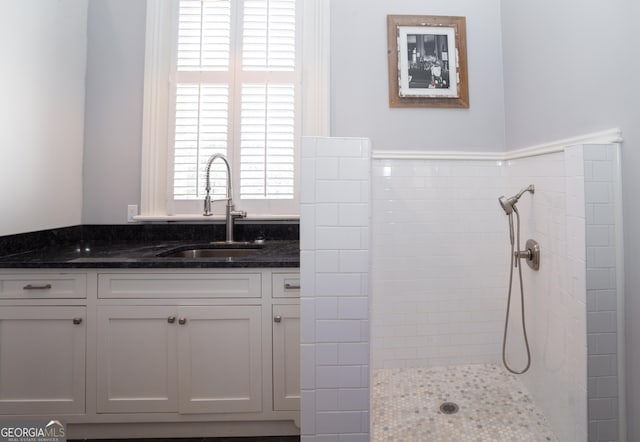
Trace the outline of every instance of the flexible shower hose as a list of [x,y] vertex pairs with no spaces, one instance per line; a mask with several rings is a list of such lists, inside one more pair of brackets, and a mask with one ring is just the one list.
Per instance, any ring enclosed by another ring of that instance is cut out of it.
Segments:
[[[514,242],[513,212],[508,214],[511,249],[510,271],[509,282],[508,297],[502,348],[502,358],[505,368],[510,372],[514,374],[523,374],[530,368],[531,362],[531,354],[526,330],[525,317],[524,294],[522,272],[522,264],[517,265],[516,259],[519,259],[520,251],[520,220],[517,208],[513,205],[513,211],[516,215],[516,237]],[[509,366],[506,356],[506,346],[508,331],[508,325],[510,313],[510,308],[512,292],[513,272],[514,267],[518,267],[521,301],[521,320],[527,356],[527,363],[524,369],[520,371],[515,370]]]

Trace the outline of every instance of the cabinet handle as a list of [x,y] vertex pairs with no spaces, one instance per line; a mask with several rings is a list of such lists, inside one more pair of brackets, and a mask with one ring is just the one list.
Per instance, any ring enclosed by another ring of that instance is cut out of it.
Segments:
[[290,290],[297,289],[301,289],[300,284],[297,284],[285,283],[285,289]]
[[168,323],[171,324],[175,323],[176,319],[176,317],[175,316],[171,316],[167,318]]
[[179,318],[178,322],[181,326],[182,325],[186,324],[187,320],[186,318]]
[[29,284],[25,286],[24,285],[23,290],[48,290],[52,288],[52,286],[51,284],[39,285],[35,285]]
[[78,325],[82,323],[83,319],[81,318],[73,318],[73,323],[74,325]]
[[282,321],[282,316],[280,315],[276,315],[274,318],[274,322],[279,323]]

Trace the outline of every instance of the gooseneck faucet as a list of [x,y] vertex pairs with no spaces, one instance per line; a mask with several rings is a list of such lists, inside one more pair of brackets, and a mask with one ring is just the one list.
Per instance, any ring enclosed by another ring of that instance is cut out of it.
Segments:
[[242,218],[246,217],[246,211],[235,210],[233,200],[232,179],[230,166],[228,160],[224,155],[218,153],[211,156],[207,162],[206,171],[206,194],[204,202],[204,216],[212,216],[211,205],[212,200],[210,194],[211,189],[210,180],[210,171],[212,164],[216,159],[220,159],[225,163],[227,174],[227,183],[226,226],[226,243],[231,243],[234,241],[233,236],[234,218]]

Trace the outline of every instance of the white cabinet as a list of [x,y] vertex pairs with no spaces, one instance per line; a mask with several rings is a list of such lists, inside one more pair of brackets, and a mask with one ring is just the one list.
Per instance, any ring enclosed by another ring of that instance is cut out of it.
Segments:
[[300,317],[298,305],[273,305],[273,315],[274,319],[272,331],[273,337],[273,410],[300,410]]
[[223,298],[227,299],[236,298],[261,298],[261,273],[216,273],[212,274],[208,272],[171,274],[151,272],[143,273],[102,273],[98,275],[99,297],[103,298],[140,299],[145,298],[154,299],[177,298],[201,298],[210,299]]
[[67,299],[78,298],[86,298],[86,275],[74,273],[17,273],[15,274],[0,274],[0,299],[33,300]]
[[157,437],[156,423],[176,424],[174,436],[197,434],[204,423],[210,431],[240,435],[269,434],[296,434],[299,415],[300,392],[299,276],[295,269],[225,269],[90,270],[70,273],[43,270],[37,273],[26,270],[0,271],[0,415],[44,419],[54,416],[86,429],[85,437],[110,435],[111,425],[120,426],[118,434]]
[[275,298],[300,298],[300,279],[299,272],[275,273],[272,274],[272,296]]
[[253,305],[232,306],[182,307],[179,309],[178,344],[179,410],[182,413],[211,413],[256,412],[261,410],[262,387],[261,348],[261,307]]
[[152,412],[207,413],[256,412],[261,410],[261,307],[253,305],[227,306],[102,306],[98,307],[98,372],[97,377],[98,413]]
[[97,318],[97,363],[97,412],[104,413],[149,412],[177,412],[177,363],[176,308],[169,306],[99,306]]
[[299,272],[272,272],[272,295],[274,302],[272,309],[273,322],[272,327],[273,379],[273,409],[280,411],[294,411],[300,409],[300,316],[299,309],[300,283]]
[[34,414],[57,415],[65,413],[83,413],[85,409],[85,360],[86,316],[85,307],[52,307],[34,306],[4,307],[0,308],[0,414]]

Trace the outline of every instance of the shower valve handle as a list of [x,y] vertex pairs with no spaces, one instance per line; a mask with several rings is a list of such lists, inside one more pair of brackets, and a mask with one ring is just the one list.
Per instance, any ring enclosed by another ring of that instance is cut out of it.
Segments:
[[515,251],[514,254],[515,260],[514,265],[517,269],[519,260],[522,259],[531,260],[532,258],[532,253],[531,249],[527,249],[525,250],[519,251]]
[[534,270],[538,270],[540,265],[540,247],[538,243],[532,239],[526,241],[525,250],[515,251],[514,254],[515,259],[514,266],[518,268],[518,263],[520,259],[525,259],[528,265]]

